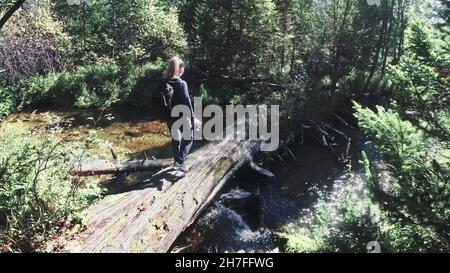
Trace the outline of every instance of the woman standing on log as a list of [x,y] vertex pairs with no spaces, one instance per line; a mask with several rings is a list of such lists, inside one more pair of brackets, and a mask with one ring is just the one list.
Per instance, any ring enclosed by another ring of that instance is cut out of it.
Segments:
[[179,57],[172,57],[169,61],[164,82],[173,88],[173,94],[171,100],[171,108],[177,105],[186,105],[190,110],[190,119],[189,121],[190,125],[189,139],[183,138],[183,131],[184,127],[177,128],[176,130],[172,130],[172,127],[177,118],[171,117],[168,120],[168,126],[172,133],[172,148],[174,160],[174,169],[187,173],[189,171],[185,164],[186,158],[193,144],[193,134],[194,126],[199,127],[199,122],[195,117],[190,97],[187,83],[180,78],[184,74],[185,66],[184,62]]

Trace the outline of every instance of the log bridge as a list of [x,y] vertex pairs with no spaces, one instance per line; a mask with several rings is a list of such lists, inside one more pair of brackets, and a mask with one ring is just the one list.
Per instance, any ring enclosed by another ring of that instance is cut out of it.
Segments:
[[224,140],[211,142],[190,155],[187,161],[187,165],[191,170],[184,177],[180,177],[170,168],[171,160],[152,160],[117,162],[117,160],[83,164],[71,174],[84,176],[122,172],[144,171],[151,169],[168,167],[154,174],[149,182],[144,183],[134,190],[118,194],[107,196],[91,207],[86,210],[85,228],[68,241],[64,248],[63,252],[102,253],[161,253],[168,252],[179,235],[190,226],[214,198],[224,185],[242,166],[246,165],[265,176],[273,178],[273,174],[257,165],[253,160],[253,156],[260,151],[260,141],[240,141],[228,138]]

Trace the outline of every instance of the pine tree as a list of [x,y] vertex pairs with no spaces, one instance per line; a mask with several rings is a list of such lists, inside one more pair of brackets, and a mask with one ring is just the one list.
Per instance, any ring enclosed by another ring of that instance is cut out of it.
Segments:
[[359,121],[359,125],[377,147],[387,162],[387,168],[390,178],[382,182],[376,174],[379,170],[366,164],[366,169],[373,173],[367,177],[375,199],[379,202],[393,223],[399,222],[412,228],[419,228],[427,231],[422,240],[426,237],[430,237],[429,248],[441,251],[450,249],[450,221],[448,210],[448,201],[450,197],[450,163],[445,155],[447,152],[446,147],[433,141],[424,131],[420,130],[408,121],[404,121],[398,114],[392,111],[387,111],[381,106],[377,106],[377,113],[355,103],[356,116]]
[[247,77],[261,74],[267,77],[273,64],[268,65],[273,58],[274,36],[277,25],[275,5],[272,0],[250,0],[240,1],[234,0],[224,1],[189,0],[181,12],[185,28],[188,34],[192,57],[194,67],[199,71],[211,75],[226,75],[234,78]]
[[419,22],[415,22],[410,26],[409,41],[409,48],[414,55],[418,58],[425,60],[429,60],[431,58],[432,46],[432,41],[430,35],[430,29],[427,29],[424,23]]

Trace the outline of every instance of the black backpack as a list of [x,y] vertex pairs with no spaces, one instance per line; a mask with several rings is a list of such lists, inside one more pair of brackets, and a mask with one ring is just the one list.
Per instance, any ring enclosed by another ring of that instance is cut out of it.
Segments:
[[162,81],[159,85],[157,91],[155,95],[154,104],[156,111],[156,113],[159,119],[164,121],[168,121],[169,120],[171,116],[172,106],[172,102],[174,94],[174,89],[172,85],[171,85],[166,81]]

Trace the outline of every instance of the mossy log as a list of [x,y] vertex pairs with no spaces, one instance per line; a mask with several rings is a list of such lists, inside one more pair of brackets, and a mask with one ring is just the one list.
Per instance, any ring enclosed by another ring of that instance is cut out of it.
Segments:
[[259,150],[257,142],[228,140],[213,142],[198,150],[189,157],[187,165],[191,170],[185,177],[178,177],[177,173],[167,169],[161,171],[153,176],[149,183],[142,185],[139,189],[115,195],[108,196],[87,210],[86,229],[77,235],[66,246],[64,251],[69,252],[98,253],[107,252],[157,253],[168,252],[176,239],[185,229],[191,225],[202,211],[213,199],[223,186],[234,174],[243,165],[251,162],[253,154]]
[[150,171],[167,167],[171,166],[173,164],[173,160],[169,159],[148,159],[146,160],[130,160],[121,162],[116,160],[102,160],[90,162],[82,163],[74,168],[71,172],[71,175],[82,176],[87,176],[102,175],[111,174],[128,173]]

